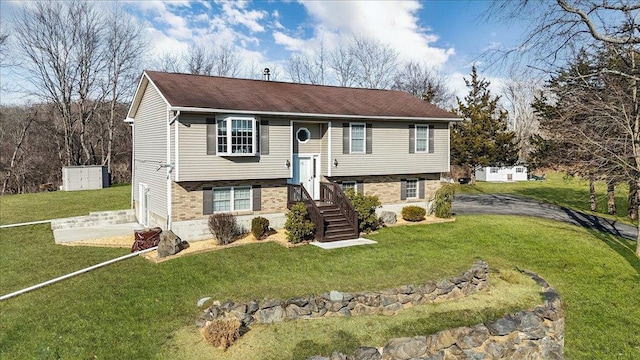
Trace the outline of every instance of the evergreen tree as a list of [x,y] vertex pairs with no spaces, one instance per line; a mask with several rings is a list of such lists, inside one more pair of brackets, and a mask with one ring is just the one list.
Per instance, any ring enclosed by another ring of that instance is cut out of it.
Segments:
[[458,105],[457,114],[464,120],[453,125],[451,135],[451,160],[453,164],[467,167],[471,173],[471,182],[475,183],[475,169],[482,166],[511,166],[518,160],[518,146],[515,133],[507,130],[507,112],[498,108],[499,96],[492,97],[488,87],[490,83],[486,79],[478,79],[477,68],[473,66],[470,80],[465,79],[466,85],[469,89],[469,94],[462,100],[457,98]]

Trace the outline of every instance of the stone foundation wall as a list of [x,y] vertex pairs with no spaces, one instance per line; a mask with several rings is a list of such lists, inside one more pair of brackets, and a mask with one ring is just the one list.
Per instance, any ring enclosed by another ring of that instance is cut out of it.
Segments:
[[459,298],[475,293],[487,287],[488,283],[488,263],[478,260],[472,267],[462,275],[437,282],[428,282],[417,286],[411,285],[375,292],[361,292],[352,294],[334,291],[317,296],[300,297],[284,300],[253,301],[248,303],[235,304],[232,300],[222,304],[216,303],[207,309],[196,322],[197,326],[202,327],[206,326],[209,321],[216,319],[236,319],[241,321],[244,327],[254,323],[271,323],[291,320],[343,316],[352,316],[376,314],[393,315],[403,309],[422,304],[442,301]]
[[359,347],[351,357],[335,351],[330,357],[314,356],[308,360],[400,360],[415,359],[434,360],[449,359],[454,360],[461,359],[564,359],[564,317],[561,301],[557,292],[544,280],[534,273],[524,271],[542,286],[545,299],[544,304],[533,309],[506,315],[495,321],[470,327],[463,327],[445,330],[432,335],[393,339],[380,349],[373,347]]

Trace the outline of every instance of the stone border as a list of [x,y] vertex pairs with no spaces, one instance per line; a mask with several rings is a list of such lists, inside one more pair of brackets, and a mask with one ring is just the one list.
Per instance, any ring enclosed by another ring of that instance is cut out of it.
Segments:
[[544,304],[533,309],[506,315],[495,321],[468,327],[462,327],[440,331],[434,335],[392,339],[381,349],[373,347],[359,347],[351,357],[335,351],[330,357],[314,356],[307,360],[403,360],[414,359],[433,360],[452,359],[564,359],[564,315],[560,298],[556,290],[535,273],[524,270],[523,273],[529,276],[543,287]]
[[318,296],[298,297],[286,300],[252,301],[248,303],[235,304],[232,300],[222,303],[216,302],[205,311],[195,323],[200,328],[207,326],[210,321],[214,320],[235,319],[240,320],[243,326],[248,326],[253,323],[271,323],[292,320],[342,316],[354,316],[375,314],[394,315],[399,311],[416,305],[437,302],[459,298],[478,292],[488,286],[488,264],[483,261],[476,261],[471,268],[462,275],[437,282],[428,282],[418,286],[410,285],[374,292],[343,293],[335,290]]

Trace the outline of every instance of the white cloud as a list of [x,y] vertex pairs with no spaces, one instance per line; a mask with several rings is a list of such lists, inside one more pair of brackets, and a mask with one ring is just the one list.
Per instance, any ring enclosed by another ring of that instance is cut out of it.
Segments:
[[247,10],[247,2],[237,1],[222,1],[222,10],[230,24],[240,24],[244,26],[252,32],[264,32],[265,28],[258,21],[263,19],[266,15],[266,11],[252,10]]
[[438,36],[419,26],[417,12],[421,6],[417,1],[379,1],[375,2],[353,1],[306,1],[302,3],[310,15],[315,21],[314,37],[322,36],[326,39],[336,35],[345,40],[349,40],[354,35],[375,39],[396,49],[403,60],[417,60],[428,64],[436,68],[442,67],[455,52],[454,48],[442,48],[432,45],[438,40]]
[[293,51],[302,51],[305,47],[306,42],[304,40],[291,37],[279,31],[275,31],[273,34],[274,39],[276,43],[284,46],[286,50]]

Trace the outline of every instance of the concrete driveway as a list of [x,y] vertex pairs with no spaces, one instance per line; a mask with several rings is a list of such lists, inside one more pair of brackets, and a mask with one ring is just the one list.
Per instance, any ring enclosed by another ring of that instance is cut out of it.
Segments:
[[637,228],[631,225],[558,206],[522,197],[502,194],[477,195],[467,194],[459,194],[455,196],[453,204],[453,212],[456,214],[490,214],[530,216],[544,218],[563,222],[623,237],[632,240],[636,240],[637,236]]

